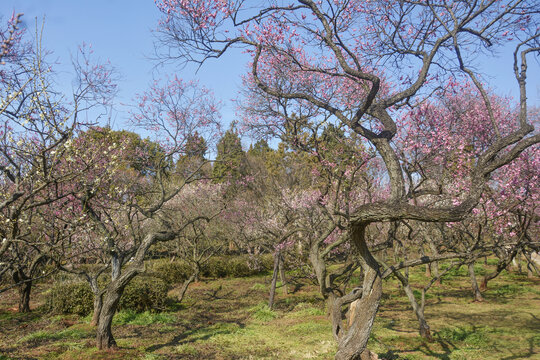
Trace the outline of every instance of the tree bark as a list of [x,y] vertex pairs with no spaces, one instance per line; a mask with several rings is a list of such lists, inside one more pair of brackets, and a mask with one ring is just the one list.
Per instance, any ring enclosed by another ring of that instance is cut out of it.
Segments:
[[366,225],[361,224],[350,228],[350,232],[351,240],[358,250],[363,262],[364,272],[364,278],[362,290],[362,296],[356,306],[356,311],[350,327],[345,331],[337,330],[338,342],[338,350],[334,359],[339,360],[370,359],[375,357],[366,347],[378,309],[382,293],[382,279],[379,265],[370,252],[365,241],[365,229]]
[[19,299],[18,312],[22,313],[26,313],[31,311],[29,303],[30,303],[30,297],[32,285],[32,281],[27,281],[20,286],[19,291],[20,298]]
[[280,253],[280,251],[276,251],[274,254],[274,262],[272,279],[270,288],[269,299],[268,305],[270,309],[272,309],[274,304],[275,293],[277,282],[278,275],[279,271]]
[[99,273],[93,277],[85,273],[85,277],[89,284],[94,296],[93,305],[93,315],[90,325],[97,326],[99,322],[99,316],[102,308],[103,300],[103,292],[99,290],[98,281]]
[[18,287],[19,298],[18,307],[18,312],[23,313],[31,312],[29,302],[30,304],[30,298],[32,285],[32,281],[26,276],[22,270],[18,269],[13,272],[12,276],[15,283],[16,284],[20,283]]
[[286,277],[284,264],[284,260],[282,255],[280,256],[279,267],[279,271],[280,279],[282,283],[283,289],[285,295],[288,295],[287,279]]
[[419,304],[409,283],[407,277],[402,275],[399,271],[395,271],[395,275],[401,283],[404,291],[407,297],[416,316],[419,323],[419,332],[420,336],[432,342],[432,337],[430,332],[430,328],[425,318],[424,308],[425,304],[425,289],[423,290],[422,295],[422,299],[421,304]]
[[181,303],[185,295],[190,284],[197,279],[199,273],[199,269],[197,266],[197,269],[189,278],[185,280],[180,291],[178,298],[178,302]]
[[469,277],[470,275],[472,289],[473,293],[474,302],[483,302],[484,300],[477,282],[474,269],[474,262],[470,262],[468,265]]
[[93,310],[93,316],[90,324],[93,326],[97,326],[99,323],[99,319],[102,308],[103,302],[103,294],[101,293],[97,293],[99,294],[94,293]]
[[425,275],[427,278],[431,278],[432,274],[431,273],[431,265],[429,262],[427,265],[426,263]]
[[500,260],[495,271],[492,272],[487,274],[483,277],[482,282],[480,288],[480,290],[484,291],[487,290],[487,286],[488,282],[496,277],[504,270],[508,267],[511,261],[514,257],[516,255],[517,249],[513,251],[508,255],[504,258]]
[[105,292],[97,326],[97,346],[99,350],[108,349],[112,349],[118,347],[112,333],[112,321],[125,286],[119,286],[115,281],[110,283]]
[[135,276],[144,271],[144,258],[150,247],[157,241],[168,241],[175,238],[176,233],[171,231],[164,231],[162,232],[154,232],[147,235],[139,246],[134,256],[131,260],[130,264],[123,273],[119,274],[105,289],[103,293],[103,302],[99,316],[96,336],[97,346],[100,350],[115,348],[117,346],[111,331],[112,321],[122,294],[125,288]]
[[425,318],[424,311],[423,307],[419,306],[419,305],[410,286],[411,285],[407,282],[402,286],[409,300],[419,323],[419,332],[422,337],[431,341],[432,337],[430,332],[430,328]]

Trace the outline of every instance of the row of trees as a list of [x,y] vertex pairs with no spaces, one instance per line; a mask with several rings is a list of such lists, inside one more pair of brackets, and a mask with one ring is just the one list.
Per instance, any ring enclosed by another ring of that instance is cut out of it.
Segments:
[[[75,61],[77,84],[70,99],[53,89],[54,75],[37,40],[28,43],[17,27],[19,17],[14,17],[0,34],[3,46],[1,54],[0,205],[0,275],[10,274],[14,283],[21,291],[21,311],[27,310],[32,281],[60,269],[86,278],[95,296],[93,321],[97,328],[98,348],[116,346],[110,325],[125,286],[144,269],[145,258],[153,244],[175,240],[175,253],[193,264],[193,274],[182,291],[199,275],[201,264],[224,247],[251,254],[274,253],[274,272],[269,303],[271,307],[278,276],[287,284],[282,262],[295,262],[313,277],[327,303],[338,348],[337,359],[371,358],[366,346],[383,292],[383,279],[394,275],[400,280],[419,321],[421,335],[431,336],[424,312],[426,291],[450,269],[438,269],[437,261],[452,259],[454,266],[469,266],[475,298],[480,301],[480,288],[504,269],[517,254],[524,254],[534,272],[531,254],[538,249],[539,134],[534,127],[539,115],[527,105],[527,59],[539,51],[538,16],[532,1],[453,2],[379,1],[271,1],[249,6],[245,1],[157,1],[163,16],[160,42],[174,60],[202,61],[223,56],[232,47],[241,46],[252,58],[239,108],[244,116],[239,126],[259,138],[280,138],[277,150],[260,140],[244,153],[236,128],[226,131],[217,146],[217,158],[212,167],[204,156],[219,132],[218,104],[207,89],[174,77],[155,83],[138,97],[131,117],[133,124],[153,134],[149,141],[133,133],[97,127],[100,113],[105,114],[115,93],[114,74],[109,64],[93,64],[90,49],[82,49]],[[475,70],[475,54],[504,46],[518,39],[514,55],[514,70],[520,94],[518,102],[493,95]],[[408,281],[408,268],[426,264],[432,276],[417,299]],[[493,253],[500,259],[496,272],[485,277],[480,287],[475,283],[474,262]],[[105,285],[97,280],[107,273],[109,280]]]

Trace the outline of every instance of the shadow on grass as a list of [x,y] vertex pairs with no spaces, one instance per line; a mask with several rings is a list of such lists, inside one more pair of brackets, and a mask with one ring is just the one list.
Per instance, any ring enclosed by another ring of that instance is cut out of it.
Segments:
[[245,327],[246,324],[234,322],[223,322],[205,326],[200,326],[196,328],[184,331],[180,334],[175,336],[169,341],[165,343],[153,345],[145,349],[148,352],[152,352],[167,347],[175,347],[181,345],[190,344],[202,341],[205,341],[217,335],[225,335],[233,333]]
[[[535,355],[538,355],[539,353],[534,351],[534,347],[536,346],[540,346],[540,335],[534,335],[527,339],[528,345],[529,343],[528,351],[525,353],[520,353],[509,356],[500,359],[503,360],[524,359],[532,358],[534,354]],[[507,349],[511,352],[513,351],[509,349]]]

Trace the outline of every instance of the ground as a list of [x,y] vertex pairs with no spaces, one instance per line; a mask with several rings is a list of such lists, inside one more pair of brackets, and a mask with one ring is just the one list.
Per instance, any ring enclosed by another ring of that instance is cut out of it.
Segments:
[[[95,348],[94,329],[89,323],[90,318],[73,315],[57,315],[45,313],[42,306],[43,296],[50,284],[42,283],[35,288],[32,305],[33,311],[28,314],[16,314],[16,292],[0,294],[0,359],[300,359],[332,359],[336,349],[323,300],[317,293],[317,287],[308,280],[298,281],[294,293],[286,295],[278,289],[276,308],[272,312],[265,306],[270,275],[248,278],[206,279],[191,286],[183,304],[172,302],[166,312],[138,314],[124,310],[115,316],[113,331],[120,348],[114,351],[99,351]],[[473,303],[466,268],[451,272],[441,285],[435,285],[428,294],[426,316],[435,338],[431,343],[419,337],[415,317],[406,298],[394,279],[385,280],[384,296],[369,345],[382,359],[505,359],[540,359],[540,280],[527,278],[516,271],[506,272],[490,283],[483,303]],[[411,273],[411,281],[418,286],[424,281],[422,268]],[[173,300],[179,289],[178,285],[168,293]],[[478,272],[482,274],[484,265],[477,265]]]

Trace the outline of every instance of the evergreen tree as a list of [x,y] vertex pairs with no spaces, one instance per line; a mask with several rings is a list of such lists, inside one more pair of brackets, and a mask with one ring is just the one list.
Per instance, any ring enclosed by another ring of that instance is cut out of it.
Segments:
[[217,144],[217,153],[216,162],[214,166],[212,174],[215,182],[233,181],[239,179],[247,174],[247,160],[246,155],[241,146],[241,140],[236,130],[233,127],[226,131],[224,135]]
[[185,149],[185,154],[178,159],[176,166],[176,170],[178,174],[182,175],[185,179],[189,178],[191,179],[195,178],[200,179],[209,175],[209,170],[204,166],[206,162],[205,155],[208,148],[205,139],[196,132],[194,134],[189,136],[186,140]]

